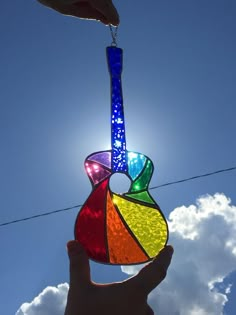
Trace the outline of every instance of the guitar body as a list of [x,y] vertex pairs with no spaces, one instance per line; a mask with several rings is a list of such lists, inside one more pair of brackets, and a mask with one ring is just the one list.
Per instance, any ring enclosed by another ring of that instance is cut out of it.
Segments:
[[165,245],[168,238],[167,223],[159,207],[148,192],[148,186],[152,176],[153,170],[153,163],[147,156],[135,152],[127,151],[128,168],[127,172],[122,172],[130,178],[131,184],[129,191],[123,194],[117,194],[111,191],[109,184],[110,179],[113,173],[111,166],[111,158],[112,152],[110,150],[95,153],[87,157],[85,161],[85,168],[93,187],[92,192],[83,206],[78,215],[75,226],[75,237],[83,246],[86,250],[89,257],[94,260],[104,263],[117,264],[135,264],[147,262],[157,255],[157,254]]
[[[168,238],[168,230],[167,223],[159,207],[155,202],[148,191],[148,186],[152,176],[154,167],[152,162],[146,155],[126,150],[126,143],[122,89],[121,82],[122,62],[123,50],[117,47],[112,46],[107,48],[107,57],[111,80],[111,150],[97,152],[88,156],[85,161],[85,168],[92,185],[92,192],[78,214],[75,224],[75,239],[81,243],[88,254],[89,258],[102,263],[127,265],[132,264],[144,263],[154,258],[167,242]],[[118,194],[112,191],[109,184],[111,176],[116,173],[123,173],[130,179],[131,183],[129,191],[123,194]]]

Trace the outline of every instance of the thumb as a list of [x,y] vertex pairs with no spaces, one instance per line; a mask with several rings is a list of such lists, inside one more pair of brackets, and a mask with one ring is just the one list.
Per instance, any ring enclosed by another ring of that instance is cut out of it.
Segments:
[[147,265],[142,269],[140,271],[137,275],[130,279],[133,283],[136,286],[143,291],[144,294],[148,294],[157,286],[163,281],[166,276],[168,268],[170,264],[172,257],[174,251],[172,246],[165,246],[153,261]]
[[73,241],[69,241],[67,244],[68,254],[70,262],[70,288],[73,289],[78,289],[82,287],[88,286],[91,283],[90,272],[89,260],[87,255],[82,246],[75,240]]

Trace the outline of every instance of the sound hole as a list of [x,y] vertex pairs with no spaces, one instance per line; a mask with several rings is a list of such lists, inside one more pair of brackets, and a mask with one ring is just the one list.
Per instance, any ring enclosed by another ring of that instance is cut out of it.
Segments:
[[127,175],[126,175],[122,173],[114,173],[110,178],[109,184],[111,191],[118,194],[122,194],[128,192],[130,188],[131,184],[131,182]]

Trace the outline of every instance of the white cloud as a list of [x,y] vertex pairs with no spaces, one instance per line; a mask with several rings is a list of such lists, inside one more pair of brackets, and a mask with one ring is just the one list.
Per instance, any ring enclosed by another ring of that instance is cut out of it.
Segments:
[[[169,269],[168,275],[164,282],[155,290],[150,294],[149,301],[158,314],[173,315],[222,315],[225,303],[227,302],[227,294],[230,293],[231,285],[226,286],[220,293],[217,285],[223,282],[226,276],[236,269],[236,207],[232,205],[230,199],[223,194],[218,193],[213,196],[207,195],[198,199],[196,205],[184,206],[177,208],[171,212],[169,217],[170,239],[169,243],[174,245],[175,251],[172,263]],[[123,271],[129,274],[135,274],[141,267],[131,266],[133,267],[122,267]]]
[[[231,289],[231,284],[225,285],[223,282],[226,276],[236,269],[236,207],[232,205],[230,199],[223,194],[216,194],[213,196],[207,195],[202,197],[197,200],[196,205],[178,207],[170,213],[169,219],[170,237],[169,243],[174,245],[175,251],[173,260],[168,272],[168,276],[162,284],[150,294],[149,302],[157,314],[174,315],[222,315],[224,307]],[[63,315],[65,306],[68,289],[68,284],[61,284],[56,287],[48,287],[37,297],[30,303],[24,303],[15,315]],[[134,274],[143,266],[136,266],[124,267],[123,265],[122,270],[129,274]],[[224,288],[219,291],[219,287]]]
[[65,308],[67,295],[68,291],[68,285],[69,284],[65,283],[64,284],[60,284],[56,287],[52,287],[50,286],[46,288],[30,303],[26,303],[22,304],[20,308],[16,313],[16,315],[64,315]]

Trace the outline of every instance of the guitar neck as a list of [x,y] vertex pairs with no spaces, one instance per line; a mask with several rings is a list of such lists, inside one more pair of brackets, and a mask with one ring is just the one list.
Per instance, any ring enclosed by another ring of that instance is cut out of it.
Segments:
[[111,137],[112,159],[111,158],[112,166],[112,172],[126,172],[128,168],[127,167],[127,156],[126,145],[125,128],[124,115],[123,100],[121,79],[123,56],[123,52],[121,48],[111,46],[106,48],[107,54],[107,58],[108,66],[110,74],[111,82]]

